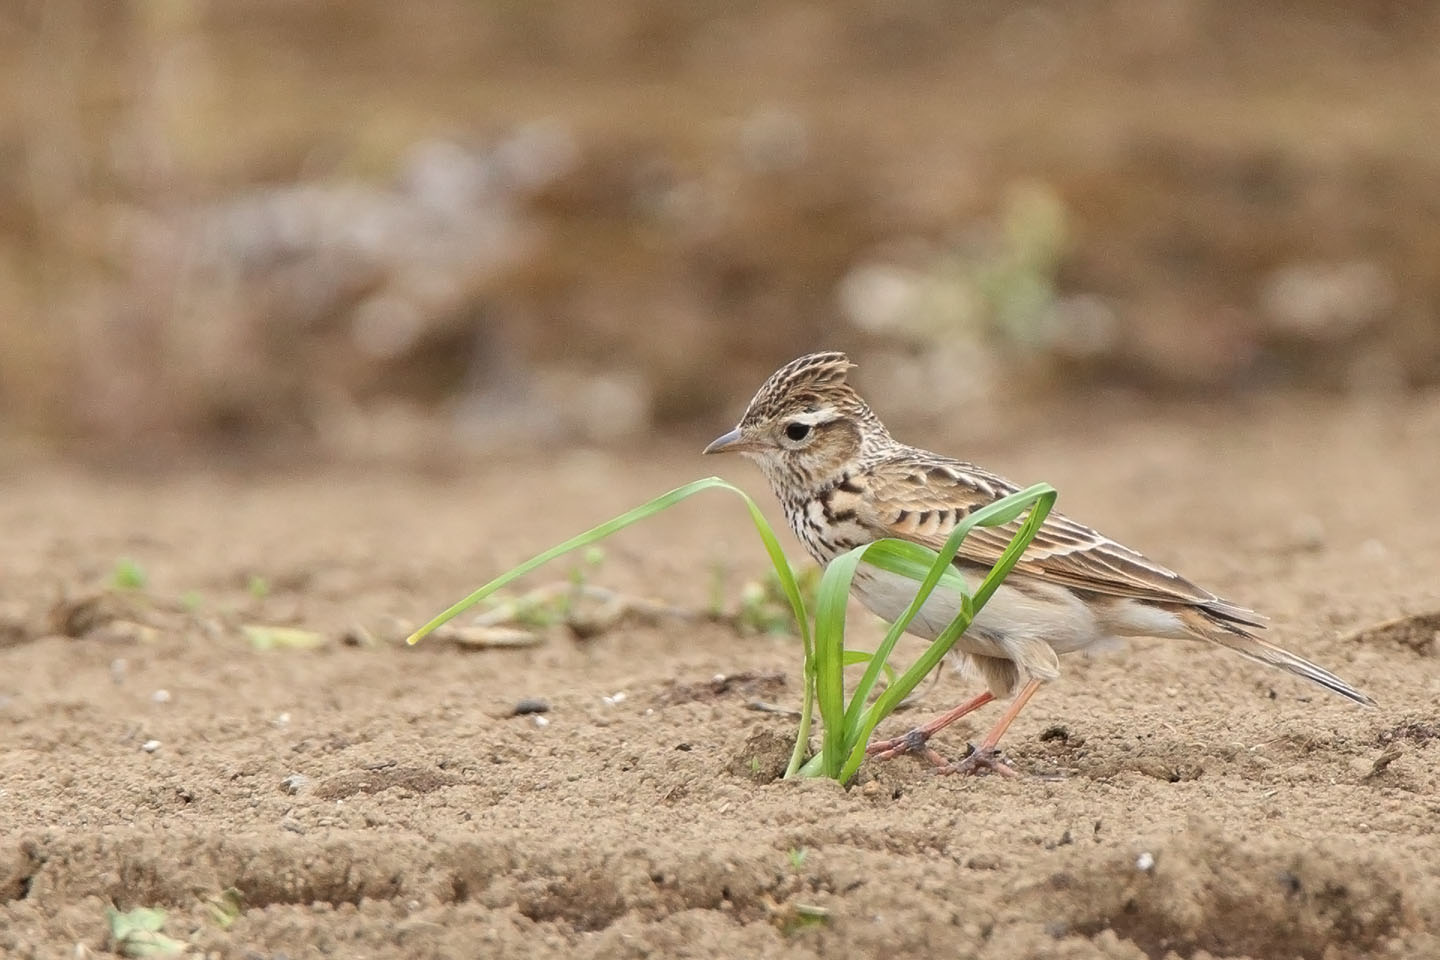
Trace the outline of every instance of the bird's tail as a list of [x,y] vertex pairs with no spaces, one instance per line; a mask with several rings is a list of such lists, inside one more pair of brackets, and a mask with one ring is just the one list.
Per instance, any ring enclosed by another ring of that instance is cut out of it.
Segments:
[[1309,680],[1362,705],[1376,706],[1374,699],[1356,689],[1329,671],[1255,635],[1247,628],[1262,625],[1257,615],[1222,602],[1222,609],[1211,610],[1204,607],[1192,607],[1180,614],[1187,626],[1196,636],[1232,650],[1252,660],[1281,669]]

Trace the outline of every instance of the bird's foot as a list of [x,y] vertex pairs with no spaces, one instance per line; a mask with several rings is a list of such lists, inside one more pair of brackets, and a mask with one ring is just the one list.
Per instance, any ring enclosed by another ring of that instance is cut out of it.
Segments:
[[938,767],[948,767],[948,763],[938,752],[927,745],[931,734],[922,728],[914,728],[898,737],[869,744],[866,750],[867,757],[875,759],[883,760],[905,755],[923,756]]
[[975,776],[991,773],[1007,777],[1018,777],[1019,773],[1002,760],[1000,751],[993,747],[984,747],[976,748],[972,745],[970,753],[963,759],[953,764],[948,764],[938,772],[945,774],[968,775]]

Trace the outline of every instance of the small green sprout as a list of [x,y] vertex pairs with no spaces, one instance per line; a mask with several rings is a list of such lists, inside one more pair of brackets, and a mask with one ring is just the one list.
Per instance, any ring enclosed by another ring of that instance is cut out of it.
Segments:
[[137,561],[128,557],[121,557],[115,563],[111,577],[111,585],[118,590],[131,591],[143,589],[149,581],[145,570]]
[[246,589],[251,596],[256,599],[263,599],[269,595],[271,591],[271,585],[267,578],[256,574],[251,574],[247,580]]
[[123,913],[110,907],[106,914],[112,943],[116,952],[123,956],[142,959],[180,956],[188,946],[185,942],[174,939],[160,932],[167,916],[163,910],[141,907]]
[[243,912],[244,903],[242,894],[233,886],[217,894],[209,896],[202,901],[204,909],[214,923],[222,929],[228,929]]
[[802,846],[798,848],[792,848],[787,851],[787,858],[793,871],[799,872],[803,867],[809,852],[807,848]]
[[316,648],[325,644],[325,638],[317,632],[296,628],[248,624],[242,626],[242,632],[253,648],[258,651],[282,649],[291,650]]

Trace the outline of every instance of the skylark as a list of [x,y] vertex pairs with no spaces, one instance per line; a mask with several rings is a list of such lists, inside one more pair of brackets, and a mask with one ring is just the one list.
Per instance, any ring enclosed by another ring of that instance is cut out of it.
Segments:
[[[1059,677],[1058,657],[1131,635],[1204,640],[1308,679],[1363,705],[1375,702],[1328,671],[1254,635],[1264,621],[1252,611],[1221,598],[1092,529],[1052,511],[1010,575],[952,649],[959,666],[984,681],[988,690],[902,737],[869,745],[870,756],[920,753],[953,773],[1014,772],[1000,760],[996,747],[1007,728],[1043,683]],[[821,352],[800,357],[776,371],[752,399],[738,426],[709,444],[704,453],[739,452],[759,463],[798,538],[821,565],[853,547],[891,536],[939,549],[962,516],[1019,489],[1015,485],[974,465],[896,442],[865,401],[845,381],[852,364],[842,352]],[[927,743],[933,734],[993,699],[1014,696],[1008,708],[963,762],[949,765]],[[914,596],[917,582],[862,563],[851,590],[871,611],[889,622],[900,616]],[[973,592],[1018,529],[1018,521],[1003,527],[975,527],[964,540],[954,562]],[[909,632],[926,639],[935,638],[958,613],[959,598],[938,588],[909,626]]]

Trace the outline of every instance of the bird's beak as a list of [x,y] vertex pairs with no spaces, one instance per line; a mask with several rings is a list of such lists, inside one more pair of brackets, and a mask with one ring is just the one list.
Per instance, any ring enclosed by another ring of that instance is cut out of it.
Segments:
[[744,439],[738,426],[714,440],[704,449],[703,454],[709,454],[735,452],[742,452],[753,449],[751,442]]

